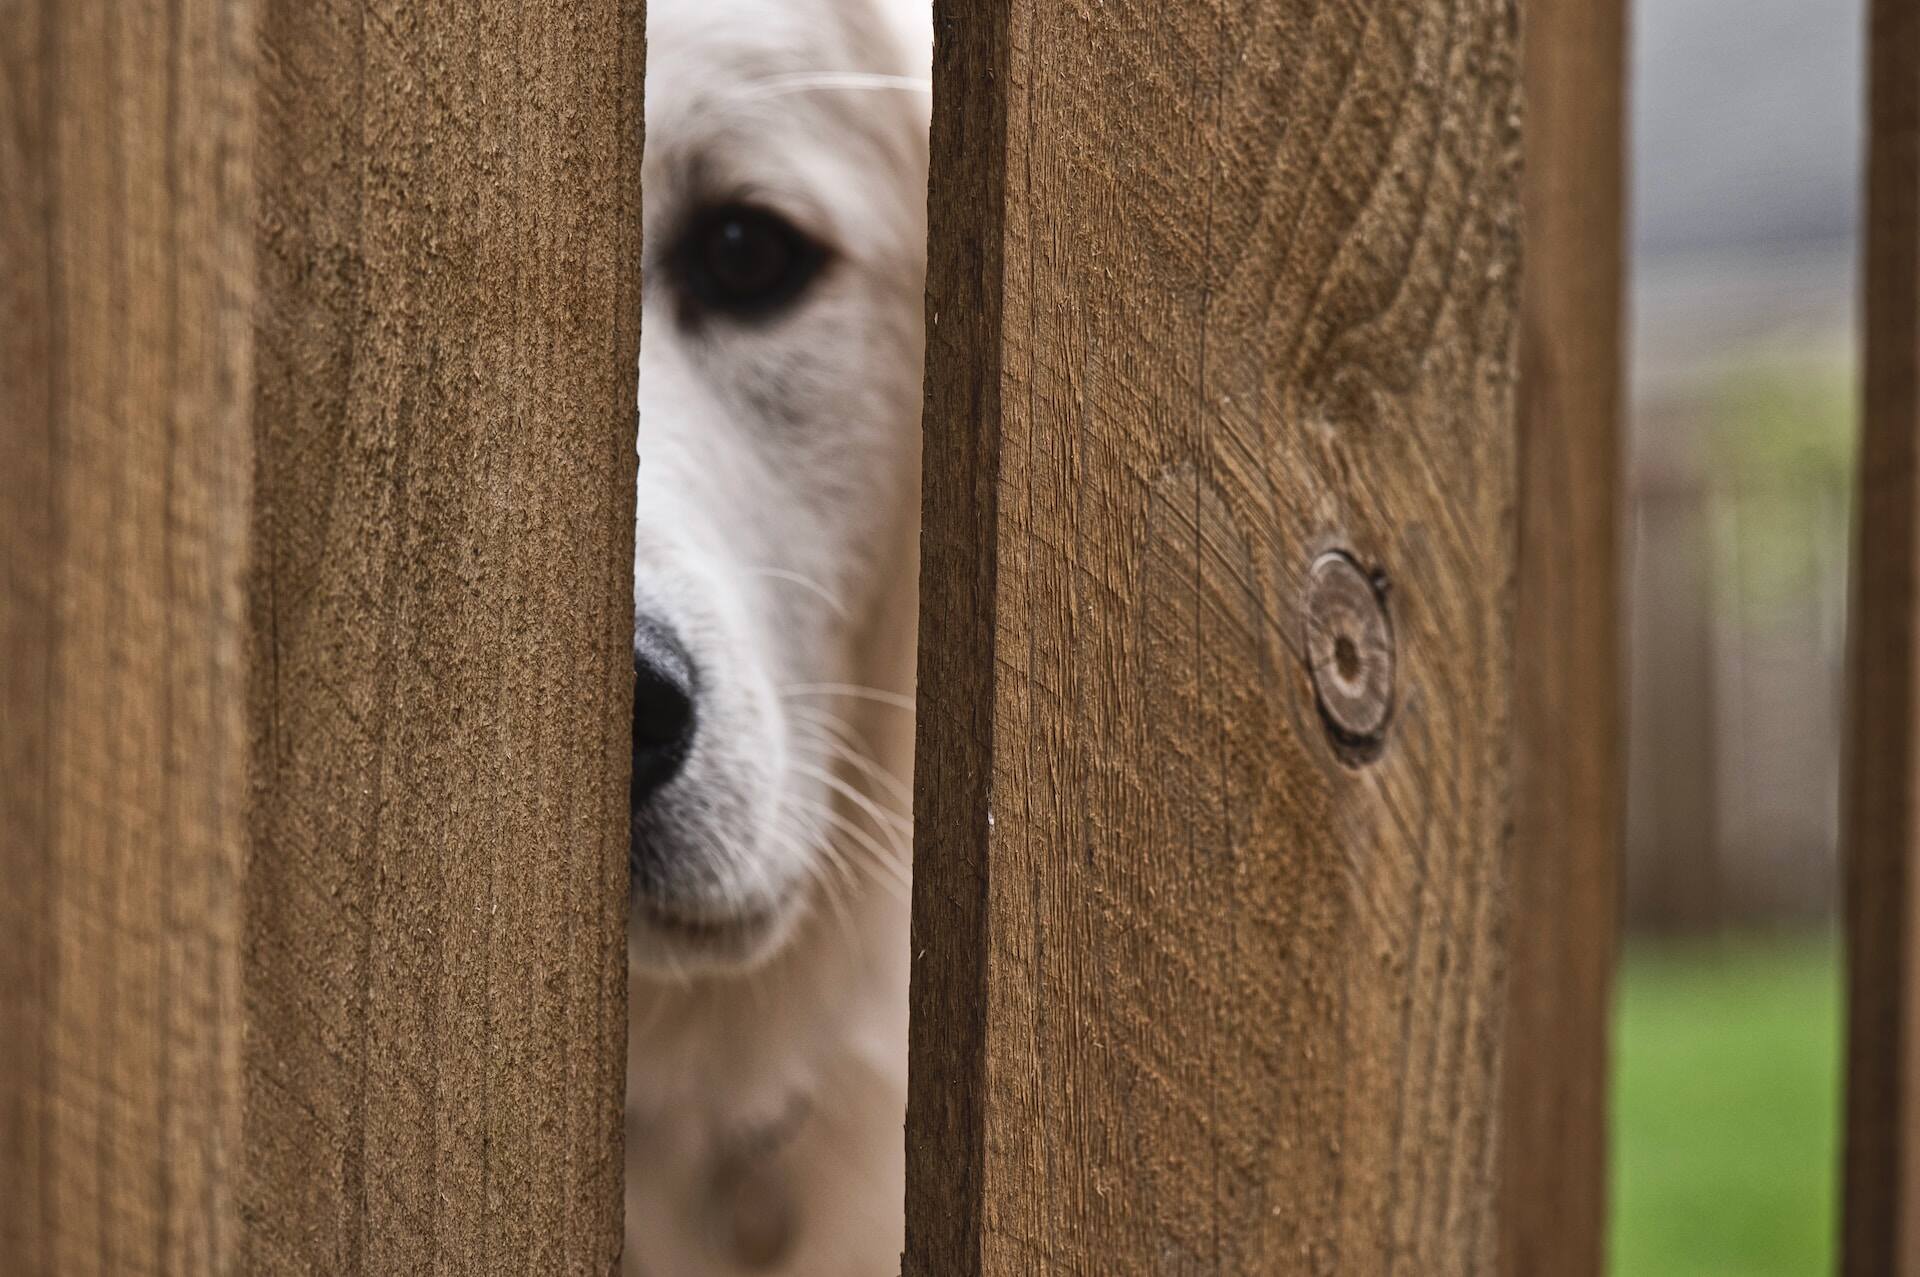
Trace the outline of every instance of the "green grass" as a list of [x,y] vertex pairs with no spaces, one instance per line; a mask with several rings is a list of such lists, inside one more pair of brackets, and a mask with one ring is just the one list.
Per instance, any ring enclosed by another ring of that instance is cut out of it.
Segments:
[[1831,939],[1769,938],[1682,945],[1632,944],[1624,961],[1615,1041],[1613,1186],[1610,1269],[1614,1277],[1807,1277],[1830,1273],[1834,1233],[1841,1013],[1839,949]]

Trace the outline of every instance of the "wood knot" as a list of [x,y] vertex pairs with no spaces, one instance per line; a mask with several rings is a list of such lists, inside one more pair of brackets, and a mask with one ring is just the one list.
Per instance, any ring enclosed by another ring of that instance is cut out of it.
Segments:
[[1395,655],[1393,633],[1385,601],[1385,579],[1379,574],[1370,575],[1346,552],[1332,551],[1319,555],[1310,569],[1305,596],[1307,660],[1321,718],[1338,751],[1348,762],[1365,763],[1377,757],[1382,749],[1393,712]]

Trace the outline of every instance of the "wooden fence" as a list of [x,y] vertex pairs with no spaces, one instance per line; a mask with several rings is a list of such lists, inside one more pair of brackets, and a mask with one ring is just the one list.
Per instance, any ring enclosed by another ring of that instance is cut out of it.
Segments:
[[1848,1047],[1843,1269],[1847,1277],[1920,1277],[1920,975],[1912,968],[1920,945],[1920,883],[1914,864],[1920,841],[1920,580],[1920,495],[1920,76],[1920,0],[1872,0],[1867,221],[1865,240],[1865,395],[1859,471],[1850,666],[1854,684],[1844,838],[1848,849],[1846,899],[1850,1008]]
[[[1620,837],[1617,442],[1623,16],[1620,0],[1260,0],[1238,5],[941,0],[937,5],[906,1273],[1597,1274],[1604,1221],[1605,1071]],[[633,404],[638,328],[642,0],[524,0],[510,16],[468,3],[24,0],[0,9],[0,534],[4,539],[0,944],[0,1255],[20,1273],[611,1272],[619,1244]],[[1920,0],[1876,0],[1868,366],[1854,666],[1847,1272],[1920,1275],[1920,1127],[1912,1110],[1916,505],[1920,505]]]
[[607,1273],[619,1247],[634,418],[639,303],[637,202],[643,34],[639,0],[532,0],[506,16],[468,5],[49,2],[0,9],[0,213],[5,537],[4,902],[0,907],[0,1268],[26,1274],[497,1271]]

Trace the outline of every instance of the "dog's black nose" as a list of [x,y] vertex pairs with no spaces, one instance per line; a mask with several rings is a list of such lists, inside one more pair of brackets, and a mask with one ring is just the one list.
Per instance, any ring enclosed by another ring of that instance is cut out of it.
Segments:
[[670,782],[683,766],[695,733],[694,667],[686,649],[668,626],[644,617],[636,623],[634,639],[635,679],[633,710],[633,751],[632,802],[635,807]]

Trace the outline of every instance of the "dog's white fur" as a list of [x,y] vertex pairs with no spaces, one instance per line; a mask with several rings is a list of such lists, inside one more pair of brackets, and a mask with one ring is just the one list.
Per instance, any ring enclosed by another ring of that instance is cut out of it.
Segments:
[[[644,210],[648,249],[641,362],[636,607],[641,617],[677,632],[697,672],[697,730],[682,773],[648,805],[644,834],[666,849],[667,877],[636,888],[630,969],[626,1271],[664,1277],[771,1271],[802,1277],[876,1277],[897,1272],[902,1238],[907,965],[906,843],[916,591],[929,0],[650,0]],[[776,210],[830,251],[828,266],[788,310],[750,323],[690,314],[663,257],[696,210],[736,200]],[[657,922],[656,905],[704,924],[692,931]]]

